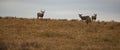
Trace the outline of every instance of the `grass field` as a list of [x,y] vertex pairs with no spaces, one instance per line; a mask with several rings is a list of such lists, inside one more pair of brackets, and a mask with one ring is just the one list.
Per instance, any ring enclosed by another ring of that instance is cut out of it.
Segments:
[[42,20],[38,19],[28,19],[20,18],[16,18],[14,19],[0,19],[0,50],[120,50],[120,23],[118,22],[93,22],[89,24],[83,23],[85,22],[78,21],[74,21],[58,20],[54,20],[46,19]]

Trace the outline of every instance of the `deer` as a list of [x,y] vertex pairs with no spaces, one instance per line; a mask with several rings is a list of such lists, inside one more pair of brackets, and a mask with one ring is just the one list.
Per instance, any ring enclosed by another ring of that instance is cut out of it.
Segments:
[[93,14],[95,15],[91,17],[93,22],[94,21],[95,21],[97,17],[97,14]]
[[85,18],[90,16],[82,16],[82,14],[79,14],[79,18],[80,17],[82,21],[87,19]]
[[85,21],[87,24],[91,22],[92,22],[91,18],[88,16],[87,16]]
[[41,10],[41,12],[38,12],[37,15],[37,19],[39,19],[39,17],[42,19],[44,15],[45,11],[46,10]]
[[91,22],[91,20],[90,16],[82,16],[82,14],[79,14],[79,16],[81,19],[81,20],[86,22],[87,24]]

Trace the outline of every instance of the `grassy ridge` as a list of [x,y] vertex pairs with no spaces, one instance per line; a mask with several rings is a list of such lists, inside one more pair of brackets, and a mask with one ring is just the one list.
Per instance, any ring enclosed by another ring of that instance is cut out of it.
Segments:
[[19,19],[15,18],[17,19],[0,19],[0,50],[120,50],[120,23],[114,22],[103,22],[97,23],[99,22],[93,22],[87,25],[86,23],[79,21],[75,21],[57,20],[45,20],[27,19]]

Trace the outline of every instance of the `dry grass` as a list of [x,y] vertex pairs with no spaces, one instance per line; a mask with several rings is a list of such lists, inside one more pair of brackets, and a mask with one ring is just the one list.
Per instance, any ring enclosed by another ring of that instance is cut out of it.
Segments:
[[31,19],[17,18],[6,18],[8,19],[3,18],[5,19],[0,19],[0,50],[120,50],[120,23],[116,22],[94,22],[90,24],[87,25],[86,23],[79,21],[75,20],[71,21],[63,20],[52,20],[48,19],[42,20]]

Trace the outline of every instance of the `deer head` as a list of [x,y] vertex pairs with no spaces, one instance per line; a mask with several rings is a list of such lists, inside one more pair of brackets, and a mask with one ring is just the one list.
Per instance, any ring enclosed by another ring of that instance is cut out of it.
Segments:
[[41,13],[44,14],[45,12],[45,10],[41,10]]
[[97,16],[97,14],[94,14],[94,16]]
[[79,17],[82,17],[82,14],[79,14]]

